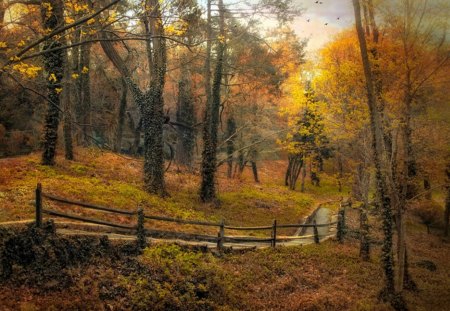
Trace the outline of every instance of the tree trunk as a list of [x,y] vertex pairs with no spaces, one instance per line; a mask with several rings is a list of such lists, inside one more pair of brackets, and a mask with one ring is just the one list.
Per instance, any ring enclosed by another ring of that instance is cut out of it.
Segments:
[[[74,80],[71,86],[71,97],[73,101],[74,111],[74,119],[78,125],[74,130],[76,144],[81,146],[82,140],[82,128],[80,128],[81,120],[81,97],[82,89],[81,80],[78,75],[78,78]],[[72,60],[71,65],[71,69],[74,74],[79,74],[81,70],[80,67],[80,50],[81,46],[71,47]],[[81,28],[77,27],[74,31],[72,40],[72,44],[76,44],[80,42],[81,38]]]
[[90,79],[90,52],[91,44],[81,44],[80,61],[80,75],[79,77],[81,89],[80,97],[80,104],[79,108],[80,116],[79,123],[81,123],[82,133],[82,141],[84,146],[88,146],[90,144],[90,140],[92,136],[92,132],[93,128],[91,122],[91,102]]
[[304,163],[303,154],[297,154],[293,155],[289,155],[288,158],[289,163],[288,166],[288,170],[286,174],[287,180],[288,185],[290,190],[295,190],[297,181],[300,173],[301,172],[303,167],[304,167]]
[[133,144],[131,146],[130,150],[131,154],[137,155],[140,143],[140,140],[142,123],[141,119],[139,119],[136,125],[133,118],[128,112],[129,127],[132,131],[134,136]]
[[64,62],[66,65],[64,68],[64,86],[62,92],[62,99],[64,108],[63,125],[63,129],[65,152],[65,158],[68,160],[73,160],[74,158],[73,152],[72,129],[72,116],[71,93],[71,89],[70,82],[71,78],[69,66],[69,59],[68,50],[65,50],[64,58]]
[[[58,131],[60,106],[60,93],[62,89],[61,81],[64,73],[64,50],[52,51],[43,55],[45,69],[47,74],[47,95],[49,102],[45,119],[42,164],[47,165],[53,165],[55,161]],[[59,0],[49,0],[48,2],[52,8],[50,11],[46,6],[41,6],[41,14],[43,22],[43,28],[51,31],[57,28],[63,21],[63,3]],[[57,39],[53,38],[48,40],[44,43],[43,50],[55,49],[61,47],[62,43]]]
[[215,180],[216,166],[217,158],[216,160],[218,133],[219,117],[221,102],[221,85],[225,48],[225,26],[223,1],[219,0],[218,4],[219,8],[219,32],[220,36],[217,43],[217,57],[211,96],[211,107],[210,116],[205,123],[205,131],[210,133],[203,136],[207,138],[204,143],[204,147],[202,161],[202,179],[200,191],[200,197],[203,202],[210,202],[216,200]]
[[227,173],[227,177],[230,178],[232,177],[233,159],[233,154],[235,150],[234,140],[234,136],[236,131],[236,123],[234,118],[232,115],[228,118],[227,123],[227,166],[228,164]]
[[196,123],[194,101],[190,80],[190,73],[186,65],[183,65],[181,71],[181,79],[178,86],[178,97],[176,117],[177,122],[187,126],[179,126],[180,135],[177,144],[177,149],[176,154],[177,162],[190,168],[192,167],[194,153],[195,139],[195,132],[192,126]]
[[363,203],[360,208],[360,257],[365,261],[371,260],[370,259],[370,248],[369,231],[369,227],[367,213],[367,207],[366,203]]
[[385,284],[383,292],[383,297],[391,301],[395,297],[394,276],[394,271],[392,253],[392,227],[393,223],[391,207],[391,200],[387,190],[386,181],[382,167],[383,151],[383,135],[380,117],[376,102],[376,97],[374,91],[374,82],[372,76],[371,66],[369,60],[366,43],[361,21],[361,13],[359,0],[353,0],[356,28],[358,36],[366,83],[368,106],[370,114],[370,125],[372,134],[373,146],[373,155],[376,173],[377,195],[378,201],[382,209],[382,217],[384,236],[382,251],[382,263],[385,279]]
[[447,187],[447,195],[445,203],[444,223],[444,236],[449,236],[449,227],[450,209],[450,187]]
[[[147,17],[149,26],[148,40],[152,40],[152,44],[147,44],[147,54],[151,71],[150,89],[144,94],[132,80],[129,71],[110,41],[101,41],[102,48],[114,65],[120,72],[125,79],[135,102],[141,112],[142,128],[144,135],[144,185],[147,192],[163,196],[167,195],[165,184],[164,174],[163,127],[165,118],[163,110],[164,106],[163,94],[167,61],[166,56],[166,46],[160,5],[158,0],[150,0],[148,4],[152,9]],[[103,38],[108,38],[106,33],[102,32]]]
[[151,84],[149,91],[142,98],[146,101],[141,106],[142,123],[144,134],[144,152],[145,156],[144,169],[144,179],[145,187],[148,192],[158,194],[162,196],[167,195],[165,186],[164,171],[164,154],[163,149],[164,145],[163,138],[164,112],[164,100],[163,96],[167,61],[166,51],[166,47],[160,3],[158,0],[150,0],[149,5],[153,10],[149,17],[149,21],[152,37],[152,50],[147,50],[149,58],[153,57]]
[[343,172],[343,168],[342,157],[343,156],[339,155],[337,161],[338,159],[338,191],[341,192],[342,192],[342,188]]
[[255,161],[251,161],[253,176],[254,176],[254,180],[257,184],[258,183],[260,182],[258,176],[257,166]]
[[301,178],[301,190],[299,191],[304,192],[305,192],[305,181],[307,173],[306,170],[306,166],[304,166],[302,167]]
[[447,179],[447,184],[446,188],[447,190],[447,194],[445,203],[444,222],[444,236],[449,236],[449,228],[450,208],[450,163],[448,164],[447,165],[446,171]]
[[125,119],[126,110],[127,102],[127,94],[128,90],[125,79],[121,78],[122,84],[122,93],[119,106],[118,115],[118,119],[115,138],[114,150],[115,152],[119,152],[121,151],[122,143],[123,131]]
[[424,189],[426,192],[425,197],[427,200],[431,200],[432,198],[431,185],[430,180],[428,176],[425,176],[423,180],[423,183]]

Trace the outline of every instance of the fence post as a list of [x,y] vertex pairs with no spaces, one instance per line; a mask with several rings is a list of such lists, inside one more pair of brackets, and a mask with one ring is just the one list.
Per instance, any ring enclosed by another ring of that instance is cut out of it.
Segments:
[[144,249],[145,248],[147,243],[146,238],[144,224],[144,214],[143,209],[139,207],[137,211],[137,225],[136,229],[137,241],[138,246],[140,249]]
[[219,229],[217,245],[218,250],[222,250],[223,249],[224,239],[224,233],[225,227],[224,229],[225,223],[224,219],[222,219],[220,223],[220,229]]
[[314,218],[313,222],[313,226],[314,238],[314,242],[317,244],[321,243],[320,242],[318,231],[317,224],[316,225],[316,221]]
[[42,188],[41,183],[38,183],[35,192],[35,201],[36,215],[36,219],[35,221],[36,227],[40,228],[42,224]]
[[337,230],[336,236],[338,241],[341,243],[343,243],[345,234],[345,210],[341,208],[338,213]]
[[273,220],[272,231],[272,247],[275,248],[276,246],[277,230],[277,220],[275,220],[277,219]]

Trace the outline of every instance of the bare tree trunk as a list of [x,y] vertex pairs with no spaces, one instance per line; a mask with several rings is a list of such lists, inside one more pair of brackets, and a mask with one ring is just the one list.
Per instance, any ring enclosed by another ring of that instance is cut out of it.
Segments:
[[365,261],[371,260],[370,259],[370,248],[369,231],[369,227],[367,213],[367,207],[366,203],[363,203],[360,208],[360,257]]
[[196,122],[194,103],[194,97],[192,93],[190,78],[190,72],[187,65],[182,65],[181,72],[181,78],[178,84],[178,96],[176,116],[177,122],[186,125],[179,128],[180,133],[177,144],[176,155],[177,162],[186,166],[190,169],[192,168],[194,154],[195,138],[195,132],[193,127]]
[[288,163],[288,170],[286,174],[287,180],[288,185],[290,190],[295,190],[296,186],[296,183],[300,174],[300,173],[304,167],[304,161],[303,154],[296,154],[292,155],[292,154],[288,156],[289,165]]
[[342,157],[339,153],[338,157],[337,162],[338,160],[338,191],[341,192],[342,192],[342,186],[343,172],[343,168]]
[[84,146],[88,146],[90,143],[90,137],[92,136],[92,132],[93,128],[91,122],[91,102],[90,79],[90,52],[91,44],[84,44],[81,46],[80,61],[80,67],[81,73],[79,78],[81,87],[79,112],[81,117],[80,116],[79,122],[81,123],[82,133],[82,140]]
[[449,227],[450,209],[450,187],[447,187],[447,194],[445,206],[444,221],[444,236],[449,236]]
[[306,171],[306,167],[307,166],[303,165],[301,175],[301,190],[299,191],[304,192],[305,192],[305,181],[307,173]]
[[74,158],[73,150],[72,131],[72,116],[71,93],[71,88],[70,83],[71,77],[70,73],[69,64],[68,50],[65,50],[64,58],[64,62],[66,65],[64,68],[64,81],[65,83],[62,92],[62,99],[64,108],[63,125],[63,129],[65,152],[65,158],[68,160],[73,160]]
[[122,93],[119,106],[117,124],[114,147],[115,152],[120,152],[121,150],[122,143],[123,131],[125,120],[126,109],[127,103],[127,94],[128,90],[125,79],[121,78],[122,84]]
[[446,188],[447,190],[447,194],[445,204],[444,223],[444,236],[449,236],[449,228],[450,208],[450,163],[448,163],[447,166],[446,170],[447,180],[447,184]]
[[228,167],[227,172],[227,177],[230,178],[232,177],[233,159],[233,154],[235,150],[234,141],[234,137],[236,130],[236,123],[234,118],[232,115],[228,118],[227,123],[227,163]]
[[424,189],[426,192],[425,197],[427,200],[431,200],[432,198],[431,185],[430,181],[429,176],[424,176],[423,183]]
[[251,161],[252,170],[254,178],[254,181],[257,183],[261,182],[259,180],[258,174],[257,167],[257,166],[255,161]]

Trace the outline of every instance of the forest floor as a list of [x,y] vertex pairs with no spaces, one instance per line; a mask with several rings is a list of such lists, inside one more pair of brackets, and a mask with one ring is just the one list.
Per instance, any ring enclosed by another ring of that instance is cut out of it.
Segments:
[[[318,245],[271,248],[256,250],[215,252],[201,247],[191,247],[173,244],[153,244],[141,253],[136,250],[134,242],[112,241],[97,237],[66,237],[54,234],[54,229],[50,224],[44,229],[22,226],[12,229],[0,228],[0,249],[3,255],[0,267],[0,310],[179,310],[391,310],[377,299],[383,280],[379,257],[380,247],[373,245],[371,260],[366,262],[360,260],[358,242],[350,233],[342,245],[331,239]],[[256,185],[246,173],[239,179],[228,180],[221,175],[219,179],[219,194],[222,204],[220,208],[199,203],[197,197],[198,175],[177,173],[174,166],[168,174],[167,183],[171,197],[164,200],[144,193],[140,176],[140,164],[114,155],[93,150],[82,150],[77,154],[79,162],[65,161],[59,157],[55,168],[39,166],[39,155],[34,155],[0,160],[0,222],[34,218],[33,193],[37,181],[42,182],[44,191],[73,199],[133,210],[141,203],[148,213],[194,219],[217,220],[224,218],[234,225],[265,225],[275,218],[285,222],[293,222],[309,214],[317,203],[340,197],[333,179],[323,176],[320,189],[308,185],[306,193],[286,190],[282,183],[284,164],[280,162],[264,162],[260,170],[261,183]],[[450,241],[441,237],[435,228],[431,234],[411,216],[406,219],[410,270],[419,291],[404,293],[410,310],[446,310],[450,303]],[[358,229],[358,210],[348,209],[347,222],[350,229]],[[373,214],[369,219],[374,232],[379,225]],[[380,240],[380,236],[374,234],[373,239]]]
[[[259,170],[260,183],[255,183],[252,178],[250,169],[246,168],[240,178],[228,179],[225,174],[225,166],[221,167],[218,174],[218,189],[220,208],[210,204],[200,204],[198,196],[200,178],[199,174],[185,172],[172,165],[166,175],[167,190],[171,196],[163,199],[157,196],[147,194],[143,189],[142,174],[142,162],[93,149],[79,149],[76,155],[77,161],[68,161],[59,156],[54,167],[39,165],[40,155],[35,154],[13,158],[0,159],[0,222],[30,219],[34,218],[34,191],[38,182],[42,183],[43,192],[74,200],[116,208],[135,211],[140,205],[146,214],[217,222],[224,219],[228,225],[241,226],[270,226],[274,218],[280,223],[301,223],[304,217],[310,214],[320,202],[339,199],[342,194],[337,191],[336,183],[330,178],[323,178],[321,188],[307,185],[306,192],[290,191],[283,184],[284,171],[286,164],[282,161],[269,161],[261,163]],[[106,213],[77,208],[44,200],[44,206],[61,211],[72,211],[85,216],[94,216],[120,223],[129,223],[130,219],[126,216],[109,215]],[[186,225],[182,226],[172,223],[147,221],[153,229],[190,231],[200,233],[212,233],[217,234],[216,229]],[[296,229],[284,230],[279,234],[292,235]],[[263,232],[250,232],[250,235],[268,234]]]

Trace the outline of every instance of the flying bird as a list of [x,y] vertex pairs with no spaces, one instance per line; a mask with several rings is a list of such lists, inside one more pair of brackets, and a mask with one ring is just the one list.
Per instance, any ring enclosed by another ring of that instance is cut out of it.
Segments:
[[307,19],[307,22],[310,22],[310,19]]
[[329,24],[327,23],[323,24],[326,26]]
[[340,17],[337,17],[337,20],[340,20]]

